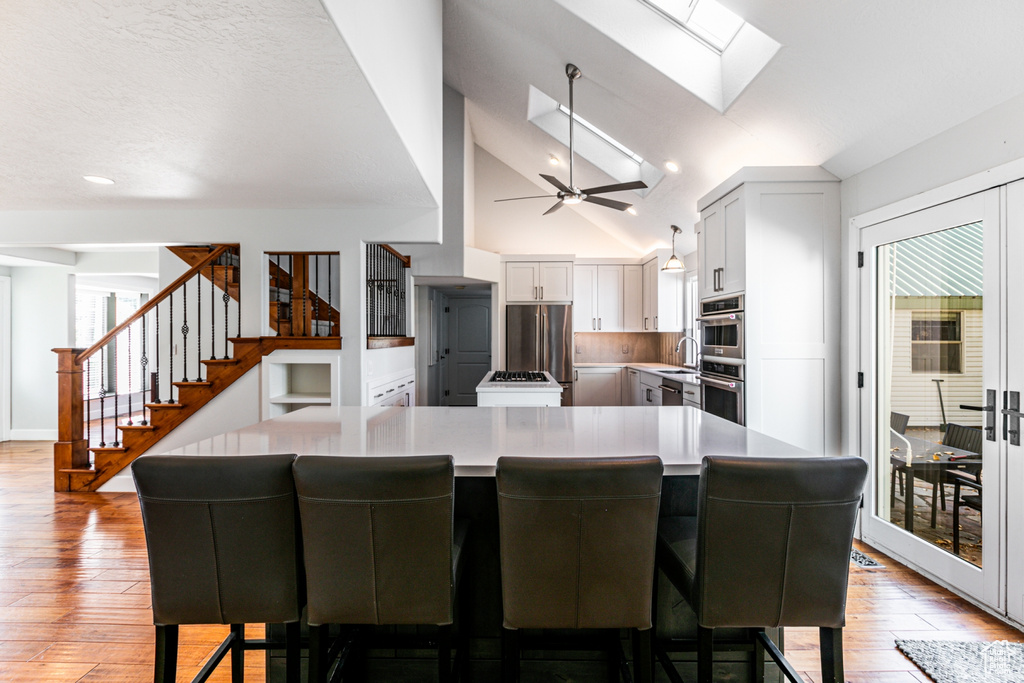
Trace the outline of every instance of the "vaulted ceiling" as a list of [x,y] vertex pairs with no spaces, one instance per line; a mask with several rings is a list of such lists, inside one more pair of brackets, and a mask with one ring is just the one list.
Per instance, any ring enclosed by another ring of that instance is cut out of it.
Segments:
[[[407,206],[429,206],[434,201],[353,55],[318,0],[206,0],[202,3],[45,0],[5,0],[0,15],[0,209],[158,207],[330,207],[381,201]],[[552,172],[547,155],[566,156],[566,149],[526,120],[529,85],[564,103],[568,94],[563,65],[573,61],[585,74],[576,87],[576,112],[652,162],[675,160],[682,170],[668,175],[645,199],[625,192],[638,208],[638,217],[586,204],[567,208],[638,252],[667,243],[671,222],[685,227],[679,251],[690,251],[697,199],[739,168],[751,165],[820,165],[843,179],[1024,92],[1024,37],[1020,32],[1024,8],[1017,0],[987,0],[975,3],[809,0],[720,0],[783,47],[723,114],[595,27],[597,21],[569,10],[587,4],[574,0],[444,0],[444,81],[465,95],[474,139],[488,153],[547,192],[537,174]],[[578,186],[612,181],[587,162],[577,160]],[[116,178],[111,189],[83,183],[84,173]],[[508,196],[503,187],[476,187],[484,198]],[[595,11],[613,0],[593,0]],[[537,221],[547,204],[537,199]]]

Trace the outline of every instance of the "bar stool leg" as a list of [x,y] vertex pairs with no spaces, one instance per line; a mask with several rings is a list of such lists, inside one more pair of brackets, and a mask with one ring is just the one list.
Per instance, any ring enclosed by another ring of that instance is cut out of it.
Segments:
[[301,628],[299,622],[293,622],[285,624],[286,652],[286,679],[287,683],[299,683],[301,675]]
[[231,624],[230,629],[233,636],[231,646],[231,677],[232,683],[244,683],[244,662],[245,628],[244,624]]
[[620,683],[620,659],[621,647],[620,634],[618,630],[609,629],[606,633],[606,674],[608,683]]
[[328,626],[323,625],[309,627],[308,679],[310,683],[324,683],[326,679],[326,672],[325,651],[328,640]]
[[632,640],[634,667],[634,678],[637,683],[653,683],[653,653],[652,646],[653,628],[644,630],[632,629]]
[[451,662],[452,638],[452,627],[449,625],[440,625],[438,635],[438,679],[439,683],[450,683],[452,680],[452,666]]
[[844,673],[842,643],[842,628],[829,628],[821,627],[819,631],[820,652],[823,683],[841,683],[845,682]]
[[753,656],[751,672],[751,679],[752,683],[763,683],[764,679],[765,647],[758,636],[759,633],[763,633],[765,629],[756,629],[754,636]]
[[518,630],[514,629],[507,629],[502,627],[502,679],[503,683],[519,683],[520,656],[519,635]]
[[178,625],[156,625],[154,683],[174,683],[176,679],[176,667],[178,636]]
[[697,679],[698,683],[713,683],[713,629],[698,626],[698,675]]

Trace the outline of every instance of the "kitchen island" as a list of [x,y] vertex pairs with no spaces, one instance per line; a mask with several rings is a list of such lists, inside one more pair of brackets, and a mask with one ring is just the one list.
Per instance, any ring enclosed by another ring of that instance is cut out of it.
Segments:
[[[494,476],[496,459],[503,455],[528,455],[542,457],[608,457],[638,455],[659,455],[665,466],[661,505],[661,515],[695,514],[700,459],[707,454],[767,457],[791,456],[814,457],[805,451],[691,407],[419,407],[403,408],[313,406],[168,452],[181,455],[225,455],[293,452],[300,455],[379,455],[452,454],[455,467],[455,516],[470,520],[470,539],[464,549],[466,564],[459,590],[460,626],[471,637],[465,681],[491,681],[500,679],[500,648],[501,604],[497,509]],[[696,616],[671,585],[659,574],[658,637],[693,638],[697,632]],[[603,678],[606,665],[602,654],[596,652],[591,659],[523,660],[524,679],[542,673],[546,678],[558,673],[579,680]],[[372,652],[369,671],[382,681],[412,670],[425,672],[423,678],[429,681],[435,662],[432,655],[391,651]],[[744,681],[748,672],[747,653],[724,650],[716,653],[716,668]],[[268,656],[268,680],[284,681],[282,652]],[[691,653],[676,653],[672,658],[692,662]],[[765,680],[777,682],[777,670],[769,670]],[[722,629],[722,638],[730,637],[730,629]]]

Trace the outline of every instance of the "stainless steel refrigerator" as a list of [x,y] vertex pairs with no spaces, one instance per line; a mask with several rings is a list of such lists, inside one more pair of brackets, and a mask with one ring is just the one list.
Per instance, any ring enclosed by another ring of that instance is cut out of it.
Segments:
[[506,309],[506,337],[507,371],[548,371],[563,387],[562,406],[573,406],[572,319],[572,305],[539,305],[529,304],[525,305],[508,305]]

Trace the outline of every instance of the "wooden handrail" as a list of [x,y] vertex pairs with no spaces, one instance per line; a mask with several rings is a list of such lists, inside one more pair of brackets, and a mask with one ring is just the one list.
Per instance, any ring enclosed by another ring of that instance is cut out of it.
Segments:
[[404,255],[400,253],[390,246],[386,244],[379,244],[379,246],[393,255],[397,258],[402,262],[404,268],[411,268],[411,256]]
[[76,356],[75,362],[81,364],[98,351],[121,332],[133,323],[141,318],[169,296],[181,285],[186,282],[226,252],[234,247],[234,245],[219,245],[209,255],[178,278],[155,297],[149,300],[132,315],[120,324],[113,328],[94,344]]

